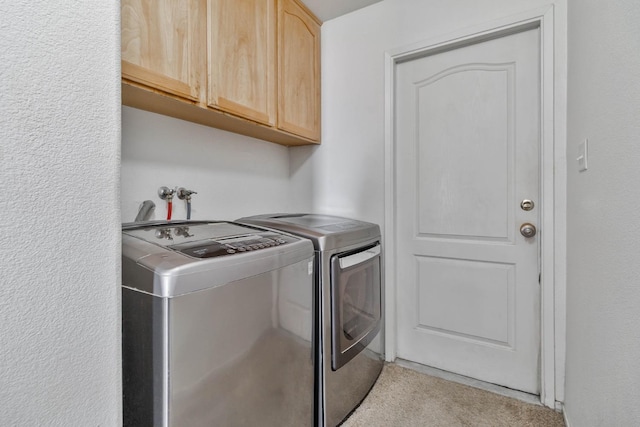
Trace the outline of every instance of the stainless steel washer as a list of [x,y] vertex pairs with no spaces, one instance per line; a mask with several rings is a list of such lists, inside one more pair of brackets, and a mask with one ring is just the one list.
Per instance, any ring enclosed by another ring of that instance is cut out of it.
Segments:
[[314,419],[313,312],[313,247],[310,241],[282,233],[229,222],[161,222],[155,223],[124,225],[122,234],[123,264],[122,302],[124,426],[296,426],[311,425]]
[[308,238],[313,242],[316,255],[316,286],[318,298],[316,321],[318,339],[316,401],[317,422],[318,426],[336,426],[359,405],[375,382],[383,366],[384,352],[383,334],[381,330],[383,309],[381,269],[381,239],[379,227],[374,224],[334,216],[311,214],[269,214],[239,219],[238,222],[263,226]]

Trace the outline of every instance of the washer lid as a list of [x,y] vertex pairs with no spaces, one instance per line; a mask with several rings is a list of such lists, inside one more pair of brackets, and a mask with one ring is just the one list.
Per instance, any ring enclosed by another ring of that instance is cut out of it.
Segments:
[[266,273],[311,258],[313,254],[313,247],[309,240],[254,226],[224,222],[160,222],[152,224],[142,224],[135,226],[123,226],[122,238],[123,286],[163,297],[172,297],[221,285]]
[[316,250],[325,250],[338,249],[380,238],[379,226],[375,224],[347,218],[329,215],[301,213],[274,213],[242,218],[237,220],[239,222],[273,228],[311,239]]
[[316,214],[286,214],[284,215],[275,216],[271,218],[284,223],[296,224],[309,229],[316,229],[324,233],[338,232],[361,227],[363,223],[359,221],[335,216],[322,215]]

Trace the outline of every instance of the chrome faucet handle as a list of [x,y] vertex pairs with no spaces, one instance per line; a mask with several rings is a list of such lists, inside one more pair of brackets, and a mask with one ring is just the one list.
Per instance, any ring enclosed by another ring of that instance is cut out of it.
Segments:
[[183,187],[181,187],[177,189],[177,195],[180,200],[185,200],[183,199],[189,200],[191,199],[191,195],[193,194],[197,194],[198,193],[192,190],[188,190]]
[[175,189],[171,189],[165,186],[158,188],[158,195],[162,200],[166,200],[171,201],[176,191]]

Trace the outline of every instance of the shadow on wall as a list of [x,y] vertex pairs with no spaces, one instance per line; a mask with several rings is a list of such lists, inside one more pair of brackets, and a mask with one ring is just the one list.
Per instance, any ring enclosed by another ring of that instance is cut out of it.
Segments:
[[[184,187],[197,192],[193,199],[193,219],[233,219],[265,212],[310,210],[312,206],[313,180],[311,157],[317,147],[298,147],[292,148],[128,107],[122,107],[121,209],[124,222],[133,221],[143,200],[152,200],[157,206],[151,219],[164,219],[167,215],[167,203],[157,198],[158,187]],[[172,219],[184,219],[187,214],[184,201],[174,200]]]
[[314,155],[321,146],[314,145],[312,146],[289,147],[289,173],[290,185],[289,198],[287,206],[284,210],[290,212],[313,212],[316,208],[317,182],[314,162],[312,161]]
[[305,174],[313,172],[313,166],[311,161],[313,154],[321,147],[317,145],[310,145],[306,146],[295,146],[289,148],[290,162],[290,175],[294,176],[298,174]]
[[128,107],[122,107],[122,158],[124,162],[136,162],[163,165],[167,167],[214,169],[220,173],[228,172],[258,175],[271,175],[274,157],[284,158],[288,156],[286,147],[272,143],[221,130]]

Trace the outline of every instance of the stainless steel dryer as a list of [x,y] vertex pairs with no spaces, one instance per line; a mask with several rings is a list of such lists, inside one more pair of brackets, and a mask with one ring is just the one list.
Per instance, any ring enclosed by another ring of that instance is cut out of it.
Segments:
[[319,304],[316,319],[318,341],[317,386],[316,412],[319,426],[336,426],[359,405],[374,384],[383,366],[384,352],[383,335],[381,331],[383,308],[382,304],[380,231],[378,225],[340,217],[312,214],[268,214],[239,219],[238,222],[263,226],[305,237],[313,242],[316,255],[316,286]]
[[296,426],[312,425],[314,421],[313,310],[313,246],[308,240],[256,227],[227,222],[174,222],[123,225],[122,243],[123,255],[122,313],[123,319],[123,405],[125,426]]

